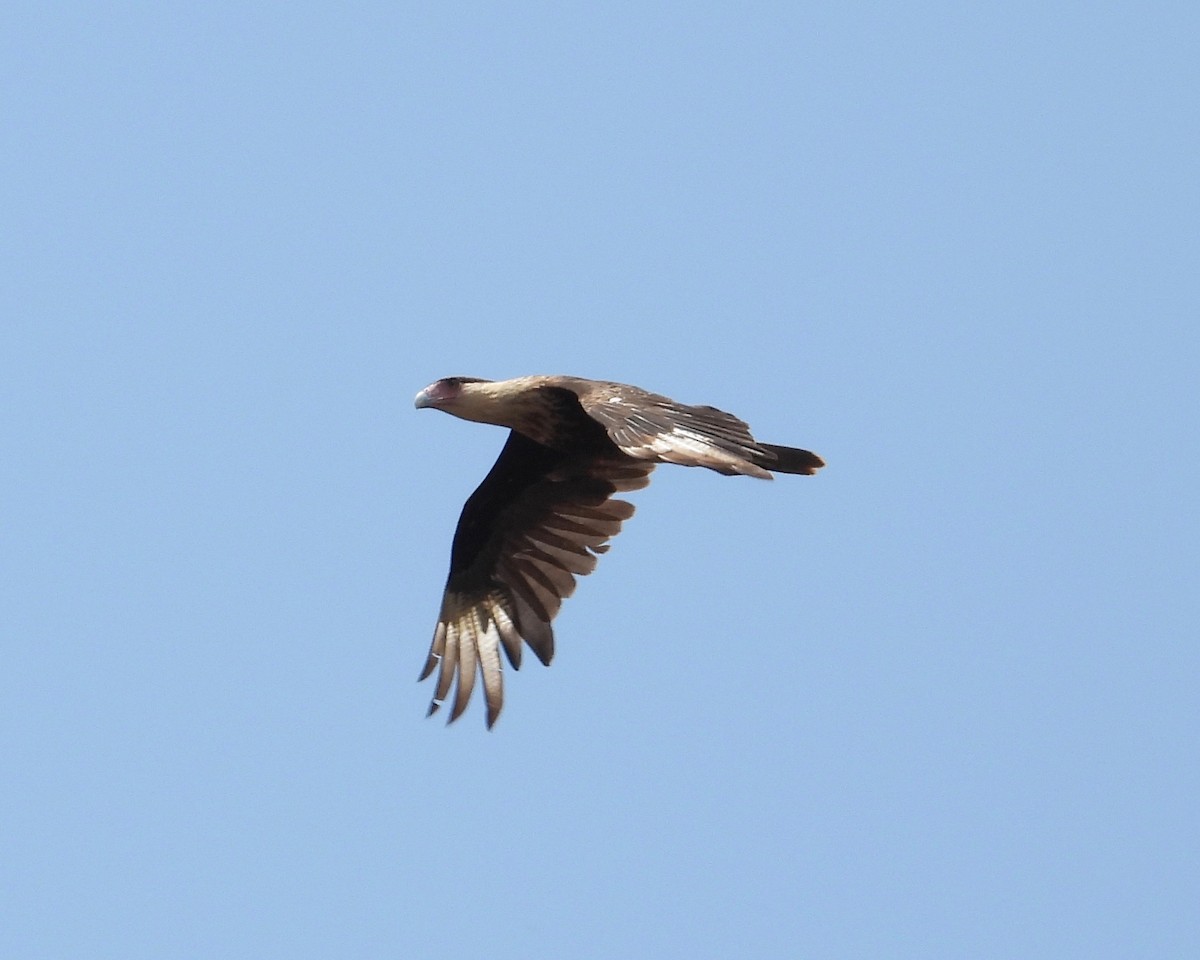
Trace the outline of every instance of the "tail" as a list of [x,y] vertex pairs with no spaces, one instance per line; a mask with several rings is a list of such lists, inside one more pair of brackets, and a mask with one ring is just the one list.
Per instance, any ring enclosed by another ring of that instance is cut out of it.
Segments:
[[788,474],[811,475],[825,465],[825,461],[818,455],[808,450],[759,442],[757,446],[766,451],[768,455],[754,460],[755,464],[770,471]]

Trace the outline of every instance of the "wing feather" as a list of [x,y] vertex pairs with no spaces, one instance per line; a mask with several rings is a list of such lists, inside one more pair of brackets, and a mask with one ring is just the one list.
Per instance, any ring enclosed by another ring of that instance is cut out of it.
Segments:
[[477,672],[482,677],[489,728],[494,724],[504,704],[500,648],[515,670],[521,665],[523,644],[527,644],[542,663],[549,664],[555,651],[551,623],[563,600],[574,592],[577,577],[591,573],[608,543],[634,511],[632,504],[612,498],[615,492],[644,488],[655,464],[628,458],[610,445],[599,453],[566,454],[549,449],[514,431],[491,472],[465,505],[455,536],[450,571],[433,642],[420,679],[438,673],[430,714],[435,713],[456,683],[450,721],[463,714],[475,689]]
[[479,660],[484,689],[487,721],[489,727],[495,723],[501,709],[503,700],[503,677],[500,653],[499,622],[494,619],[480,636],[479,649]]
[[554,655],[554,638],[550,621],[540,615],[518,594],[514,593],[511,598],[516,615],[516,626],[522,638],[543,665],[549,665]]
[[457,618],[446,621],[446,643],[443,654],[440,658],[440,669],[435,694],[430,707],[430,713],[435,712],[440,702],[445,700],[448,694],[459,663],[459,643],[461,620]]
[[431,648],[425,665],[417,681],[422,681],[428,677],[444,654],[447,627],[446,622],[440,620],[436,626]]
[[450,718],[450,722],[458,718],[465,709],[473,691],[478,663],[478,647],[479,637],[477,612],[475,608],[470,608],[461,622],[462,629],[459,634],[459,660],[457,674],[457,687]]
[[628,385],[596,382],[579,389],[579,401],[585,412],[605,428],[613,442],[626,454],[637,459],[705,467],[727,475],[740,474],[770,479],[771,475],[762,464],[776,459],[753,438],[746,422],[712,406],[690,406]]
[[545,583],[540,572],[531,566],[522,564],[512,566],[510,586],[520,594],[540,619],[547,622],[552,621],[558,610],[557,598],[553,586]]
[[567,571],[577,576],[587,575],[593,571],[597,562],[595,556],[587,551],[577,551],[563,545],[562,541],[539,534],[543,539],[529,541],[536,556],[543,557]]
[[522,640],[521,635],[509,612],[504,606],[498,604],[493,607],[494,618],[505,653],[514,669],[519,669],[522,658]]

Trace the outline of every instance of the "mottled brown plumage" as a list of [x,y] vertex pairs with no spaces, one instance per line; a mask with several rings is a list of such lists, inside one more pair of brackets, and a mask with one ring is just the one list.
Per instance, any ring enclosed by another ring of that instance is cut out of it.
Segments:
[[561,376],[529,376],[502,382],[460,377],[440,379],[416,395],[416,407],[434,407],[464,419],[510,427],[510,436],[494,466],[465,504],[452,543],[450,571],[432,644],[420,680],[439,670],[429,714],[436,712],[458,678],[449,721],[457,720],[468,704],[478,676],[482,678],[489,728],[495,723],[503,703],[501,648],[514,669],[520,666],[524,642],[545,665],[554,657],[552,622],[563,600],[574,591],[577,576],[587,575],[635,508],[613,494],[645,487],[657,462],[706,467],[723,474],[772,478],[772,473],[813,474],[825,463],[811,451],[756,442],[744,421],[711,406],[689,406],[629,385]]

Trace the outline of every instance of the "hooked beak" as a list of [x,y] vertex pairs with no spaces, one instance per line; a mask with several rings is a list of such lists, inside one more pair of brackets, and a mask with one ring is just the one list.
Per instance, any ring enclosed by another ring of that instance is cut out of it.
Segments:
[[430,394],[429,388],[425,388],[416,394],[414,401],[414,406],[418,409],[435,406],[436,402]]

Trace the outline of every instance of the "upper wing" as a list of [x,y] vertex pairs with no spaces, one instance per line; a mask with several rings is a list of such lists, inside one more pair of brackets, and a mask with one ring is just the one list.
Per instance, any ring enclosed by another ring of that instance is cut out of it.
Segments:
[[604,426],[613,442],[625,453],[635,458],[709,468],[726,475],[741,474],[770,479],[768,469],[778,458],[768,447],[755,441],[746,423],[734,416],[711,406],[691,406],[627,385],[595,382],[578,392],[579,402],[590,416]]
[[491,471],[464,506],[453,542],[450,571],[430,652],[420,680],[439,668],[430,714],[437,711],[457,676],[457,687],[450,720],[458,719],[470,699],[478,672],[484,683],[488,726],[492,727],[503,705],[501,646],[515,669],[520,665],[523,640],[546,665],[554,655],[551,622],[563,600],[575,590],[575,577],[592,572],[608,541],[634,511],[632,504],[611,498],[614,492],[644,488],[654,464],[616,456],[599,458],[564,455],[513,431]]

